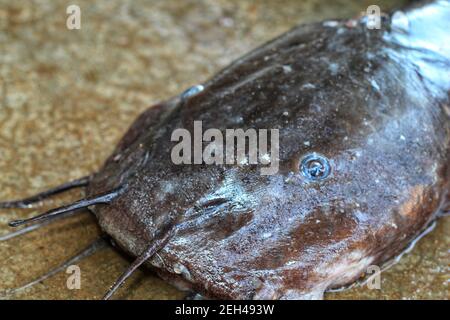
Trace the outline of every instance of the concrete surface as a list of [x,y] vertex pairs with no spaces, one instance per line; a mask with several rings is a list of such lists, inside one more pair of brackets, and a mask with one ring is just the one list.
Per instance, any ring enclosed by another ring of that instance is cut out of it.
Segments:
[[[108,0],[95,2],[84,0],[58,1],[0,0],[0,199],[12,199],[32,194],[71,179],[78,178],[99,168],[134,118],[149,105],[178,93],[188,87],[206,79],[235,58],[297,24],[326,18],[355,16],[375,2],[385,10],[403,1],[297,1],[293,0],[267,1],[218,0],[214,1],[130,1]],[[92,217],[83,213],[69,219],[55,223],[25,236],[0,243],[0,291],[20,285],[56,265],[82,248],[98,235],[99,231]],[[326,295],[331,299],[353,298],[398,299],[449,299],[449,242],[450,218],[440,220],[435,231],[423,239],[414,250],[397,265],[382,275],[382,290],[369,290],[365,287]],[[67,274],[63,272],[34,287],[13,295],[2,295],[2,299],[98,299],[131,261],[109,247],[80,262],[82,281],[80,290],[68,290],[66,286]],[[138,271],[116,297],[124,299],[181,299],[184,295],[146,271]],[[55,198],[38,209],[22,210],[3,210],[0,215],[0,235],[8,232],[7,222],[12,219],[30,216],[49,208],[82,197],[80,190]],[[66,25],[66,8],[70,3],[81,6],[81,30],[67,30]]]

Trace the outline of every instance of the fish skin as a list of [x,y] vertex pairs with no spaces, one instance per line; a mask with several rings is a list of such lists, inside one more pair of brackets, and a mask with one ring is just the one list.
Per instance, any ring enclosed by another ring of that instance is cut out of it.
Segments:
[[[137,256],[163,231],[175,227],[178,233],[147,264],[161,276],[181,289],[195,291],[207,297],[230,299],[318,299],[328,289],[342,286],[357,280],[370,265],[379,265],[395,257],[435,219],[447,196],[450,178],[450,116],[449,112],[450,64],[450,7],[448,1],[439,1],[408,10],[409,30],[401,30],[390,18],[382,23],[382,30],[368,30],[361,19],[352,24],[347,21],[337,21],[337,25],[318,23],[299,26],[237,60],[204,84],[204,91],[186,99],[180,95],[147,110],[133,124],[103,168],[94,176],[87,193],[93,195],[126,184],[126,191],[108,206],[95,206],[93,210],[102,228],[129,254]],[[203,128],[280,129],[280,170],[276,175],[262,176],[256,166],[174,165],[171,161],[171,133],[178,128],[192,130],[193,120],[203,120]],[[329,158],[332,172],[326,180],[307,182],[298,170],[301,157],[314,152]],[[433,19],[427,12],[437,9],[441,13]]]

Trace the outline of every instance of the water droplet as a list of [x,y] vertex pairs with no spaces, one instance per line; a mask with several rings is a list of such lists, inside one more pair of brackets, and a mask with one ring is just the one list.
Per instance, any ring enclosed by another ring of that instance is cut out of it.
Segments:
[[266,233],[263,233],[262,237],[263,239],[267,239],[271,237],[272,237],[272,233],[268,232],[264,232]]
[[197,85],[193,86],[188,89],[181,94],[181,98],[184,100],[196,95],[204,90],[204,86],[202,85]]
[[371,79],[370,82],[372,86],[376,91],[380,91],[380,88],[377,82],[373,79]]
[[336,63],[330,63],[329,67],[329,71],[330,70],[332,75],[337,75],[339,70],[339,65]]
[[282,67],[284,72],[287,73],[289,73],[293,71],[292,67],[289,65],[283,65]]
[[308,83],[305,84],[301,86],[303,87],[300,88],[305,89],[314,89],[316,88],[314,84]]
[[306,156],[301,160],[300,166],[300,170],[305,178],[310,181],[315,181],[322,180],[328,177],[330,173],[331,169],[329,161],[326,157],[313,153]]
[[375,54],[374,54],[370,52],[369,52],[366,54],[367,58],[367,59],[371,60],[375,58],[376,57]]

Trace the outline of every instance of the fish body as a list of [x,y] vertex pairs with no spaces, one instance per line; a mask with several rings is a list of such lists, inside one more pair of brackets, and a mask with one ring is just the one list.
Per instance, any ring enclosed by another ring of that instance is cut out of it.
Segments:
[[[448,199],[450,168],[450,71],[450,5],[448,1],[439,1],[408,9],[403,15],[395,14],[382,21],[381,29],[368,29],[364,20],[332,21],[299,26],[239,59],[197,88],[148,109],[136,120],[110,157],[88,185],[87,195],[94,195],[121,187],[124,191],[107,206],[97,205],[92,208],[102,229],[121,247],[132,256],[139,256],[148,245],[165,234],[172,234],[158,252],[145,263],[161,276],[181,289],[197,292],[207,297],[230,299],[297,299],[322,298],[324,291],[354,282],[372,265],[380,265],[400,254],[437,216],[441,207]],[[170,138],[175,129],[183,128],[194,134],[194,121],[202,121],[203,129],[279,129],[279,171],[272,175],[261,175],[259,165],[237,165],[175,164],[170,160],[174,143]],[[327,178],[312,181],[302,173],[302,158],[319,156],[326,160],[329,171]]]

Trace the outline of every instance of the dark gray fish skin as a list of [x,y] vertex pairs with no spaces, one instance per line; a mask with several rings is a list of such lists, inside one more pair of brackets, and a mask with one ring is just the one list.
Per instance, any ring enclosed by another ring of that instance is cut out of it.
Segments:
[[[178,233],[147,263],[163,277],[183,289],[196,291],[208,297],[238,299],[289,299],[320,298],[326,290],[353,282],[364,273],[369,265],[380,264],[396,256],[435,219],[449,189],[450,163],[450,5],[448,1],[439,1],[405,11],[410,25],[397,17],[383,21],[381,30],[368,30],[363,21],[342,21],[299,26],[238,60],[203,85],[205,90],[189,98],[177,97],[149,109],[138,118],[104,166],[95,176],[88,188],[88,196],[126,185],[126,191],[108,206],[95,206],[94,211],[102,228],[123,248],[136,257],[162,232],[175,228]],[[177,165],[171,162],[171,134],[177,127],[192,130],[193,120],[202,120],[204,128],[280,129],[280,171],[274,176],[261,176],[257,166]],[[299,161],[310,153],[318,153],[329,159],[332,172],[326,180],[308,182],[299,171]]]

